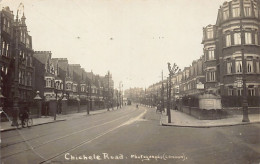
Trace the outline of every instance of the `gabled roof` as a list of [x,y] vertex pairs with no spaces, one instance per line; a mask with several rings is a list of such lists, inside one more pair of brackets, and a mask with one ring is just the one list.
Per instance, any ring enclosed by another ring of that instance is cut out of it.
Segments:
[[35,51],[33,57],[39,61],[44,64],[46,64],[48,59],[51,58],[51,51]]

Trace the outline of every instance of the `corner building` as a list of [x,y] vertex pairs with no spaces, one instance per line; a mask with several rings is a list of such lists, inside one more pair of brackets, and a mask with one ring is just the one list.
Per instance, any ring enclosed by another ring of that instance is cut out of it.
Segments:
[[204,58],[205,56],[204,69],[206,78],[205,85],[205,89],[219,94],[222,96],[241,96],[243,92],[242,79],[243,64],[242,57],[242,50],[244,53],[244,58],[246,65],[245,73],[247,92],[247,96],[260,96],[260,46],[259,42],[260,36],[260,1],[254,0],[234,0],[232,1],[223,3],[219,10],[216,25],[208,25],[203,30],[203,39],[202,43],[204,46]]

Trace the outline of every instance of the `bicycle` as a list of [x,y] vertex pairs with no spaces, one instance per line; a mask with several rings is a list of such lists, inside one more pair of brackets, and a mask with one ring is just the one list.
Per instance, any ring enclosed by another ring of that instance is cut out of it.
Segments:
[[17,127],[18,128],[20,128],[20,126],[23,127],[27,126],[26,127],[28,128],[32,126],[33,124],[33,119],[31,117],[29,112],[26,112],[26,116],[27,114],[26,119],[25,117],[23,123],[20,117],[20,121],[21,123],[18,122]]

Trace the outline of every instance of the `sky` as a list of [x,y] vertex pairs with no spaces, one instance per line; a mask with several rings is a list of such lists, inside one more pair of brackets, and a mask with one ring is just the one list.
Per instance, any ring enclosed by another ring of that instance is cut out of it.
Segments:
[[[1,7],[9,6],[15,14],[21,1],[24,5],[24,12],[26,19],[27,28],[33,40],[33,49],[36,51],[51,51],[54,58],[68,58],[70,64],[79,64],[88,72],[92,71],[96,74],[103,76],[110,70],[117,89],[121,80],[125,89],[139,87],[145,88],[161,80],[161,72],[163,71],[166,77],[168,73],[168,68],[167,63],[176,63],[181,69],[191,65],[192,61],[198,59],[203,55],[202,34],[203,27],[216,23],[218,10],[225,0],[19,0],[1,0]],[[23,13],[19,13],[20,18]]]

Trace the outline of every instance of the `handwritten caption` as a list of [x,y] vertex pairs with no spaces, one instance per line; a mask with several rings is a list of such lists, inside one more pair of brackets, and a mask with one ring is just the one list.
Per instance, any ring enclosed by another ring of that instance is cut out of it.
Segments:
[[88,161],[96,160],[100,161],[101,160],[122,160],[133,159],[142,161],[146,161],[157,160],[155,161],[162,160],[180,160],[184,161],[188,159],[188,158],[184,153],[180,155],[159,154],[155,155],[144,155],[140,154],[122,155],[124,154],[111,155],[107,153],[94,154],[88,155],[84,154],[80,155],[75,155],[68,153],[66,153],[64,157],[66,161],[84,160],[90,160]]

